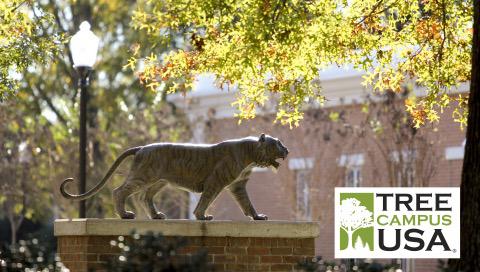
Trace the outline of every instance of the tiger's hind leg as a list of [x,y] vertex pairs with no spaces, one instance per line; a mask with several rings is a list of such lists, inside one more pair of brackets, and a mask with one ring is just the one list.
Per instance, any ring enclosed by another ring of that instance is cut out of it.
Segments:
[[125,211],[125,205],[126,199],[131,195],[137,192],[144,186],[145,186],[145,182],[141,179],[133,178],[129,176],[123,184],[119,187],[113,190],[113,195],[115,207],[117,214],[123,219],[134,219],[136,214],[131,211]]
[[145,198],[144,200],[151,219],[166,219],[166,215],[163,213],[157,210],[157,209],[154,202],[154,197],[157,193],[161,191],[161,190],[166,184],[166,182],[162,181],[160,181],[149,187],[146,191]]

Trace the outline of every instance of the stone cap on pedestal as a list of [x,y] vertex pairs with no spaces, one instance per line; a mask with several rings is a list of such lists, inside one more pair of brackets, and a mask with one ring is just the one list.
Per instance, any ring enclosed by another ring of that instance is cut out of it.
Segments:
[[148,232],[161,233],[165,236],[198,236],[221,237],[241,237],[284,238],[316,238],[319,234],[319,226],[317,222],[295,221],[222,221],[217,220],[211,221],[183,220],[138,220],[116,219],[103,219],[88,218],[84,219],[55,219],[54,230],[54,236],[75,236],[116,235],[130,235],[133,230],[140,234]]

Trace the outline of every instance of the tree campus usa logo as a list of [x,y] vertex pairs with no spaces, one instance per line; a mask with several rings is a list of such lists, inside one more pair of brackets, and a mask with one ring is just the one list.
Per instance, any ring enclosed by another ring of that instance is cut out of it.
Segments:
[[335,189],[335,258],[460,258],[460,188],[432,187],[396,188],[376,187],[343,187]]

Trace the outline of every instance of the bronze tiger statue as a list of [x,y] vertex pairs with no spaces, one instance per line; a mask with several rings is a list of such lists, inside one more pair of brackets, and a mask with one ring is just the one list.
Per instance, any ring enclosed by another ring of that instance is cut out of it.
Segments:
[[131,148],[122,153],[113,164],[101,182],[84,194],[76,195],[66,192],[65,188],[68,183],[73,182],[72,178],[65,179],[60,186],[61,193],[66,199],[84,200],[92,196],[102,189],[116,169],[127,156],[134,156],[133,162],[124,183],[113,191],[116,212],[123,219],[132,219],[136,216],[133,212],[125,210],[125,203],[127,198],[136,192],[145,191],[145,200],[151,219],[166,219],[165,214],[157,210],[153,200],[154,196],[167,184],[190,192],[201,193],[200,199],[193,213],[198,220],[212,220],[214,216],[206,214],[210,205],[224,188],[230,192],[245,214],[255,220],[268,220],[267,216],[256,212],[246,191],[246,185],[253,167],[267,167],[271,166],[278,168],[280,164],[276,160],[281,158],[286,159],[289,150],[278,139],[263,134],[259,137],[249,137],[225,141],[215,144],[193,144],[157,143]]

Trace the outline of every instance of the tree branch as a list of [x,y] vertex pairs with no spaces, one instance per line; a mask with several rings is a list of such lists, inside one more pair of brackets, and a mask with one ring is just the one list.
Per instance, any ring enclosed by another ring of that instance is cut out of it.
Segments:
[[9,12],[13,13],[14,12],[28,1],[25,1],[27,0],[20,2],[17,6],[13,7],[11,11]]
[[68,122],[67,121],[60,112],[55,106],[51,100],[46,94],[43,89],[38,86],[35,86],[35,88],[38,92],[40,96],[47,104],[50,110],[52,110],[55,114],[60,122],[66,126],[68,126]]
[[49,4],[53,7],[53,14],[55,18],[55,22],[56,21],[58,26],[63,32],[67,32],[67,30],[63,25],[61,22],[61,20],[59,14],[60,12],[57,5],[53,0],[49,0]]
[[382,4],[383,0],[379,0],[373,7],[371,11],[365,16],[357,23],[354,25],[357,26],[359,25],[372,16],[375,15],[385,12],[398,2],[399,1],[395,1],[393,2],[389,5],[382,9],[378,11],[377,10],[380,6]]
[[438,67],[441,68],[441,64],[443,59],[443,51],[445,42],[447,38],[446,25],[446,7],[445,0],[442,0],[441,8],[442,16],[442,25],[443,35],[441,44],[439,49],[438,58],[438,63],[439,63]]

